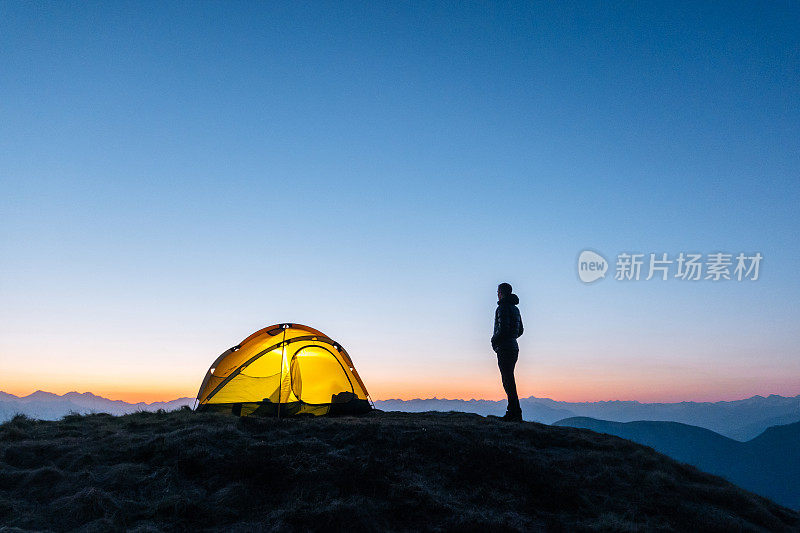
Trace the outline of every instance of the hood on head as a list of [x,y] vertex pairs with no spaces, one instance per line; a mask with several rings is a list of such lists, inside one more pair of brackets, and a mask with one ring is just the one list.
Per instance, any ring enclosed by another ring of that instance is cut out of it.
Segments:
[[507,303],[513,305],[518,305],[519,303],[519,299],[517,295],[512,293],[508,296],[499,300],[498,305],[502,303]]

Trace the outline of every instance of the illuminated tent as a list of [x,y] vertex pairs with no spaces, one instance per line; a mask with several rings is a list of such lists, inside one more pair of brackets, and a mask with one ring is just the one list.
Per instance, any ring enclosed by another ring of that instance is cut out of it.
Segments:
[[291,416],[301,414],[323,415],[328,414],[353,414],[369,411],[371,407],[366,389],[345,349],[318,330],[299,324],[277,324],[257,331],[235,346],[222,353],[208,370],[198,393],[198,410],[230,412],[237,415]]

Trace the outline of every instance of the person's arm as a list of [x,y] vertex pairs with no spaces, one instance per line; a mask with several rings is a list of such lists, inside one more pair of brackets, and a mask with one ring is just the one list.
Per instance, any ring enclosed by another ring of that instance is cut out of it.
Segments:
[[496,310],[495,315],[493,333],[491,340],[491,345],[493,349],[497,347],[501,330],[500,311],[500,306]]
[[519,337],[523,335],[524,329],[523,322],[521,318],[521,314],[519,314],[519,328],[517,337]]
[[506,305],[499,305],[496,314],[495,338],[498,342],[508,338],[512,333],[512,323],[513,317],[511,309]]

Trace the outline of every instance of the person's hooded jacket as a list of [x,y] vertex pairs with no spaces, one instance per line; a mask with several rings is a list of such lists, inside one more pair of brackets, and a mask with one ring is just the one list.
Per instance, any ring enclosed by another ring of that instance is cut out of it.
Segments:
[[514,293],[508,296],[500,299],[495,313],[494,330],[491,340],[491,345],[495,352],[504,351],[518,351],[518,347],[517,338],[521,336],[524,330],[520,312],[517,306],[519,303],[519,299]]

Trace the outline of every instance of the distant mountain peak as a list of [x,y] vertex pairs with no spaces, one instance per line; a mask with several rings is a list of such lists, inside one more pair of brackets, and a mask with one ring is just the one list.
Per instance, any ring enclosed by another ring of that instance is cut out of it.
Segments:
[[40,390],[37,390],[31,394],[22,398],[22,399],[37,400],[45,400],[56,399],[60,397],[53,393],[48,392]]
[[76,391],[72,391],[63,395],[64,398],[82,398],[103,399],[107,399],[89,392],[80,393]]

